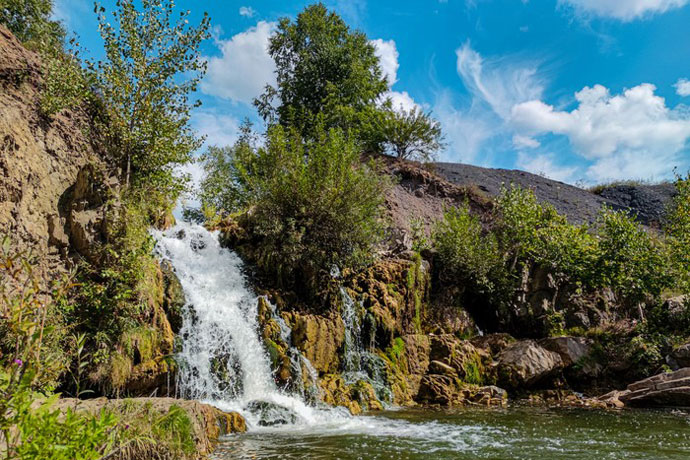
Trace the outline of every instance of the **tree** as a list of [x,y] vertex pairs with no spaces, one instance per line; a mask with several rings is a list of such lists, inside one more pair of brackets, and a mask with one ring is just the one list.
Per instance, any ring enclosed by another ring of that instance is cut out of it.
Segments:
[[[268,121],[296,127],[304,138],[313,137],[318,123],[322,123],[326,128],[339,127],[345,131],[356,129],[376,106],[377,101],[387,88],[374,47],[363,33],[351,30],[337,14],[328,11],[322,2],[308,7],[293,22],[288,18],[281,19],[277,31],[270,40],[269,52],[276,64],[277,87],[267,86],[265,92],[254,102],[261,116]],[[279,106],[274,107],[275,100]]]
[[346,136],[338,129],[317,133],[314,139],[305,141],[296,130],[274,125],[268,129],[265,146],[255,148],[243,138],[231,148],[211,150],[206,167],[211,179],[202,183],[202,201],[206,196],[217,197],[209,203],[217,204],[227,211],[252,210],[245,215],[248,220],[247,229],[255,242],[253,256],[259,267],[272,276],[284,287],[299,289],[308,296],[313,296],[329,277],[334,265],[342,269],[360,267],[371,259],[374,247],[381,241],[383,228],[382,215],[383,193],[389,182],[376,173],[372,164],[361,164],[359,150],[353,139]]
[[425,162],[432,161],[436,152],[443,146],[443,137],[440,123],[432,118],[429,113],[425,113],[416,107],[406,111],[402,106],[399,110],[388,109],[383,112],[382,121],[380,128],[384,144],[388,146],[399,159],[415,159]]
[[60,23],[51,19],[53,0],[0,0],[0,23],[4,24],[21,42],[35,49],[60,48],[65,37],[65,31]]
[[117,0],[118,10],[112,14],[115,25],[111,25],[106,16],[104,8],[96,4],[100,32],[105,44],[106,60],[98,63],[98,80],[108,113],[107,125],[113,156],[120,163],[128,189],[131,182],[152,192],[160,192],[163,197],[174,202],[181,190],[181,182],[173,174],[174,166],[190,162],[192,152],[199,148],[201,143],[189,126],[190,111],[201,102],[190,102],[190,96],[195,90],[206,69],[206,63],[199,58],[199,45],[208,35],[209,19],[206,13],[197,27],[189,26],[190,11],[174,14],[174,0],[141,0],[141,10],[136,9],[135,0]]

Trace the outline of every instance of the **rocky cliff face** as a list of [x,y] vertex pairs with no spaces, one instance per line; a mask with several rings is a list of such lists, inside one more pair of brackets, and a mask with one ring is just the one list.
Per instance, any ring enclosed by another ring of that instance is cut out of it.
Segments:
[[[111,228],[120,208],[120,186],[115,172],[106,160],[104,146],[86,107],[72,107],[49,117],[44,115],[40,108],[43,75],[39,55],[28,50],[4,27],[0,25],[0,237],[9,236],[15,250],[31,256],[34,272],[45,286],[74,268],[82,261],[89,263],[97,271],[101,262],[99,249],[109,241]],[[145,303],[149,309],[141,315],[157,338],[153,346],[134,335],[128,345],[133,356],[118,369],[125,370],[126,378],[118,381],[122,373],[111,366],[107,379],[117,391],[137,395],[149,395],[155,390],[161,391],[170,387],[171,369],[165,358],[173,352],[174,331],[180,328],[180,309],[184,302],[179,284],[171,270],[154,266],[149,274],[151,289]]]
[[85,208],[71,213],[73,200],[83,201],[89,191],[87,168],[104,168],[97,137],[88,132],[88,115],[80,107],[66,110],[53,117],[48,118],[42,115],[39,106],[41,94],[41,65],[37,55],[27,50],[4,27],[0,26],[0,135],[0,234],[10,234],[19,250],[30,251],[37,259],[41,270],[47,274],[65,269],[65,257],[71,249],[71,242],[77,242],[75,249],[85,249],[89,234],[99,225],[97,215],[84,214]]

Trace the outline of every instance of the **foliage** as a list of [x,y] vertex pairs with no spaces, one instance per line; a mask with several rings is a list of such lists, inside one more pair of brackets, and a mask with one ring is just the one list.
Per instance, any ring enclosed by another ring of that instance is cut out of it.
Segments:
[[433,161],[438,150],[443,147],[443,137],[440,123],[432,118],[430,114],[422,112],[418,107],[407,110],[401,107],[396,110],[389,109],[383,111],[380,123],[377,127],[383,139],[383,143],[400,159],[413,159],[425,162]]
[[332,267],[349,268],[360,266],[367,262],[382,235],[381,209],[386,181],[376,173],[374,164],[361,164],[357,146],[339,130],[324,131],[314,140],[303,141],[297,132],[275,125],[268,130],[265,147],[253,148],[242,139],[232,148],[215,152],[223,154],[209,164],[211,175],[229,189],[227,195],[232,199],[218,203],[226,210],[237,211],[243,206],[250,207],[251,233],[261,241],[256,246],[255,260],[267,273],[275,275],[279,283],[285,285],[302,284],[307,290],[318,286],[318,282],[328,278]]
[[252,124],[245,120],[240,129],[240,135],[238,141],[232,146],[219,147],[211,146],[201,159],[206,174],[200,185],[199,197],[204,209],[211,209],[216,213],[222,214],[236,212],[246,206],[249,190],[245,189],[245,185],[241,182],[242,178],[252,173],[242,169],[250,164],[257,149],[257,136],[252,130]]
[[444,219],[438,222],[433,233],[434,244],[438,253],[438,259],[443,268],[444,277],[455,280],[461,284],[469,283],[480,292],[490,293],[498,289],[504,277],[503,272],[503,260],[499,252],[498,241],[493,233],[484,233],[480,220],[470,213],[469,207],[465,205],[457,208],[451,208],[444,213]]
[[670,238],[670,244],[677,275],[680,281],[681,287],[685,292],[690,292],[690,173],[685,177],[678,176],[675,184],[677,193],[673,200],[667,221],[667,226],[666,230]]
[[53,0],[0,0],[0,23],[4,25],[22,42],[27,46],[35,50],[56,49],[61,49],[66,33],[61,24],[51,19],[53,4]]
[[[264,120],[296,128],[302,136],[309,139],[318,136],[318,126],[321,122],[328,128],[339,127],[345,131],[351,130],[358,131],[360,126],[376,114],[376,101],[387,88],[374,47],[363,33],[353,30],[334,12],[329,12],[321,2],[308,7],[298,15],[294,22],[287,18],[281,19],[276,32],[271,38],[269,52],[276,64],[277,87],[267,86],[265,92],[254,102]],[[272,106],[277,99],[279,106]]]
[[7,458],[68,460],[75,459],[99,459],[113,442],[111,430],[116,420],[103,412],[99,417],[85,416],[68,411],[64,414],[52,407],[56,400],[56,396],[45,398],[35,390],[40,388],[50,390],[50,384],[56,372],[62,372],[66,364],[65,359],[55,360],[51,350],[55,335],[60,336],[61,332],[52,321],[48,320],[54,298],[63,298],[68,284],[59,285],[50,296],[42,292],[30,261],[25,255],[12,252],[7,238],[2,246],[0,296],[1,326],[4,333],[2,351],[0,355],[0,435]]
[[174,203],[182,189],[182,181],[172,173],[175,166],[189,162],[193,152],[202,144],[189,127],[190,110],[200,103],[189,101],[190,96],[196,89],[206,69],[206,62],[199,58],[199,44],[208,37],[209,17],[205,15],[198,27],[189,26],[189,11],[176,14],[173,0],[142,0],[139,10],[134,0],[118,0],[118,10],[112,14],[112,26],[102,6],[96,5],[101,35],[104,41],[106,59],[96,65],[98,85],[108,111],[107,129],[112,154],[121,165],[127,187],[131,183],[145,190],[144,194],[158,193],[159,197]]
[[601,285],[613,287],[631,304],[644,301],[647,296],[657,297],[665,288],[672,286],[673,280],[670,268],[667,248],[663,246],[662,242],[643,229],[627,213],[604,210],[600,218],[598,234],[599,238],[597,267],[601,274]]

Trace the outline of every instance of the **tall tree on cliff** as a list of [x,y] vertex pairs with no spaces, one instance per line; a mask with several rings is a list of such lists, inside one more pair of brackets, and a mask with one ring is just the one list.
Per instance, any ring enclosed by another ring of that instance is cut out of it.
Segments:
[[201,42],[208,37],[209,19],[206,13],[198,26],[190,26],[190,11],[175,12],[174,0],[142,0],[140,9],[136,7],[134,0],[118,0],[118,8],[112,15],[112,26],[102,6],[96,4],[100,32],[105,44],[106,59],[97,64],[99,84],[108,110],[108,133],[111,138],[112,153],[121,165],[125,182],[128,188],[133,184],[174,203],[181,190],[182,183],[173,173],[174,166],[190,162],[192,152],[199,148],[202,142],[189,127],[190,111],[201,103],[189,100],[206,70],[206,63],[200,59],[199,48]]
[[377,100],[388,88],[373,46],[362,32],[354,31],[336,14],[329,11],[321,2],[308,7],[299,14],[294,22],[287,18],[281,19],[277,31],[270,40],[269,52],[276,64],[277,86],[267,86],[265,92],[254,102],[260,114],[266,121],[296,127],[305,139],[313,138],[319,124],[326,129],[338,127],[346,131],[359,128],[377,109]]

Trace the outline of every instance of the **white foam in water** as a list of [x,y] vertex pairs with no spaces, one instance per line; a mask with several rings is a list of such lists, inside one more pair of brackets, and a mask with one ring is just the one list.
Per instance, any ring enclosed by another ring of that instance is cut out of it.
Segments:
[[[201,400],[227,411],[238,411],[244,416],[251,430],[299,432],[303,430],[315,433],[348,434],[359,433],[380,436],[392,436],[403,434],[429,436],[429,431],[438,431],[438,423],[424,429],[424,424],[414,424],[375,417],[352,417],[345,408],[319,408],[307,405],[300,395],[289,394],[277,387],[273,379],[267,354],[259,337],[257,315],[258,297],[248,289],[241,259],[233,252],[220,246],[217,235],[198,225],[182,223],[165,232],[153,232],[160,257],[171,262],[184,290],[187,302],[183,327],[180,333],[182,348],[177,357],[180,364],[178,376],[178,389],[183,397]],[[277,415],[274,410],[265,411],[251,403],[263,402],[278,406]],[[261,426],[263,422],[273,422],[281,417],[291,422],[285,425]],[[286,340],[291,332],[283,322],[281,332]],[[307,360],[306,366],[310,374],[317,373]],[[355,360],[353,372],[361,371]],[[354,345],[355,356],[362,350]],[[279,408],[287,409],[288,418]]]

